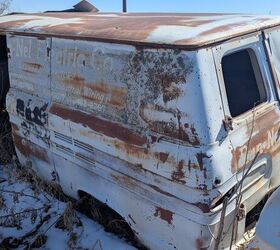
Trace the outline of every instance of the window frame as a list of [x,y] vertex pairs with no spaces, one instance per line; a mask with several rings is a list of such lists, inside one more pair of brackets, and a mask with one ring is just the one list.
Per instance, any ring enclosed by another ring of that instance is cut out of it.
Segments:
[[[224,58],[235,54],[241,52],[246,51],[248,54],[251,65],[255,79],[255,82],[261,99],[265,99],[265,101],[263,101],[256,105],[255,108],[257,107],[258,106],[269,101],[269,97],[268,90],[265,83],[262,72],[261,71],[259,60],[255,51],[255,50],[250,47],[246,47],[241,49],[236,50],[233,52],[224,54],[221,59],[221,64],[223,77],[223,81],[225,88],[226,89],[227,89],[225,80],[224,76],[223,61]],[[227,91],[226,91],[228,106],[229,111],[232,117],[234,118],[240,116],[244,113],[253,109],[254,109],[254,106],[249,109],[237,115],[233,116],[231,112],[231,108],[229,104],[229,100]],[[263,94],[263,98],[262,97]]]
[[[233,39],[212,48],[213,55],[216,68],[219,85],[220,89],[220,93],[223,105],[223,109],[225,116],[233,117],[233,121],[237,122],[244,119],[249,115],[253,113],[253,110],[260,113],[264,106],[266,106],[270,103],[277,101],[276,93],[273,88],[273,82],[269,68],[264,46],[261,32],[257,32],[257,33]],[[224,79],[222,67],[222,60],[224,56],[246,49],[251,49],[255,54],[261,75],[263,80],[264,88],[266,92],[267,100],[266,102],[261,103],[253,108],[246,111],[234,117],[231,116]]]

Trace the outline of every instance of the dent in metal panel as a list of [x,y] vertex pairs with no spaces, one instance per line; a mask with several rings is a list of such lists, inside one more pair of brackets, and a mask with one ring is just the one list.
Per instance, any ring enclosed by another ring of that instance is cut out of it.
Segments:
[[9,62],[10,84],[12,88],[20,89],[24,92],[30,93],[36,96],[40,96],[46,99],[50,99],[50,52],[49,54],[50,46],[50,39],[42,37],[31,37],[17,36],[7,35],[7,41]]

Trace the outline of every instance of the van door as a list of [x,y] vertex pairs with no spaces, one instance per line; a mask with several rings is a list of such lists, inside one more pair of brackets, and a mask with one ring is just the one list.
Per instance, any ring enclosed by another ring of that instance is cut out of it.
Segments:
[[51,173],[53,172],[53,167],[50,149],[50,135],[49,131],[48,110],[50,106],[50,55],[51,39],[42,36],[38,37],[27,36],[7,35],[8,62],[10,82],[10,89],[6,99],[7,106],[13,130],[13,136],[16,149],[19,159],[22,164],[28,164],[31,162],[33,167],[42,166],[42,168],[36,170],[47,179],[52,179]]
[[[254,189],[256,193],[257,189],[268,190],[271,188],[270,183],[272,179],[272,172],[279,164],[279,152],[280,148],[279,139],[280,118],[279,107],[270,70],[265,51],[263,38],[261,33],[257,33],[251,36],[232,40],[217,46],[213,50],[220,86],[221,98],[222,98],[227,134],[231,146],[232,154],[231,170],[233,174],[238,174],[242,177],[246,168],[250,166],[251,170],[243,184],[249,189]],[[262,191],[248,209],[248,211],[262,199],[262,196],[268,191]],[[231,126],[227,126],[229,122]],[[242,198],[246,199],[246,195]]]
[[[261,33],[256,33],[253,35],[228,41],[212,49],[217,71],[219,82],[224,114],[225,118],[223,122],[227,133],[225,141],[230,144],[232,155],[232,160],[230,165],[233,176],[229,182],[239,187],[237,191],[240,194],[241,200],[238,204],[242,205],[246,214],[244,217],[234,219],[235,229],[234,235],[236,241],[240,240],[245,232],[250,227],[250,220],[246,218],[247,214],[253,209],[274,186],[279,185],[280,177],[278,169],[279,163],[279,155],[280,145],[279,141],[280,127],[280,116],[279,107],[268,61],[266,55],[263,38]],[[241,188],[237,185],[241,183]]]

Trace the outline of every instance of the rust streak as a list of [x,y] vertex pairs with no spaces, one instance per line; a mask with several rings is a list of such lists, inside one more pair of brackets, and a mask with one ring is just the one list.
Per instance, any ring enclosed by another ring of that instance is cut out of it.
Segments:
[[40,70],[38,69],[42,68],[42,65],[36,63],[24,62],[24,64],[30,68],[32,68],[36,70]]
[[185,182],[187,181],[183,180],[185,178],[184,165],[184,160],[181,160],[178,164],[176,170],[172,172],[172,173],[171,177],[173,181],[183,184],[187,183]]
[[146,138],[145,138],[118,124],[90,115],[80,111],[67,109],[57,104],[53,104],[50,109],[50,113],[58,116],[66,120],[69,120],[75,123],[81,124],[86,127],[88,127],[97,132],[105,135],[112,138],[116,138],[127,143],[139,146],[143,146],[146,142]]
[[48,159],[47,151],[41,147],[38,146],[24,139],[18,135],[14,133],[13,136],[16,149],[18,149],[20,153],[26,157],[31,157],[31,156],[39,159],[45,162],[49,162],[49,157]]
[[205,158],[209,158],[211,157],[207,156],[207,154],[200,152],[201,153],[197,153],[196,156],[200,170],[201,171],[203,171],[204,177],[206,180],[207,176],[207,170],[204,166],[203,159]]
[[156,191],[160,193],[169,197],[171,197],[175,198],[175,196],[169,193],[164,191],[158,187],[153,185],[148,185]]

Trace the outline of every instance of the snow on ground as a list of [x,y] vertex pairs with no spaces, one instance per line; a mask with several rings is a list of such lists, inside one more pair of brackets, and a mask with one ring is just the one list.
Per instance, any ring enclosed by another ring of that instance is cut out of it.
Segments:
[[42,191],[39,194],[34,191],[30,183],[16,180],[11,173],[12,166],[0,166],[0,249],[8,249],[11,247],[18,249],[32,249],[36,248],[45,249],[90,249],[94,250],[117,249],[121,250],[125,249],[130,250],[135,249],[123,240],[112,234],[105,232],[103,227],[84,215],[73,210],[70,204],[62,202],[54,198],[50,195]]

